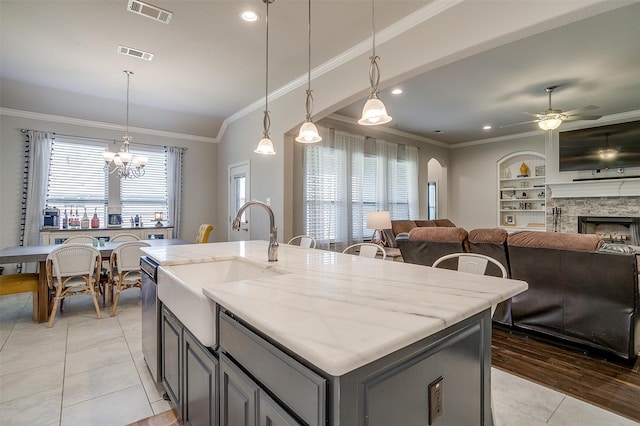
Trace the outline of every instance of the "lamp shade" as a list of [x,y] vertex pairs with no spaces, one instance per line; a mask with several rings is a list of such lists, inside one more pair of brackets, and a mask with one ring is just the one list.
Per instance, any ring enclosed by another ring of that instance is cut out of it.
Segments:
[[266,155],[275,155],[275,151],[272,142],[269,138],[265,137],[264,138],[260,140],[258,145],[255,151],[256,153]]
[[369,229],[379,230],[380,229],[391,229],[390,211],[376,211],[374,212],[368,212],[367,214],[366,227]]
[[305,121],[301,126],[298,137],[296,137],[295,141],[302,143],[316,143],[321,141],[323,139],[319,136],[317,128],[313,122],[309,121]]
[[362,117],[358,122],[358,124],[363,125],[375,125],[384,124],[389,122],[393,119],[387,113],[386,108],[384,104],[381,100],[376,97],[371,97],[373,98],[368,99],[363,108]]
[[558,128],[562,122],[563,121],[559,118],[547,118],[538,122],[539,127],[544,130],[554,130]]

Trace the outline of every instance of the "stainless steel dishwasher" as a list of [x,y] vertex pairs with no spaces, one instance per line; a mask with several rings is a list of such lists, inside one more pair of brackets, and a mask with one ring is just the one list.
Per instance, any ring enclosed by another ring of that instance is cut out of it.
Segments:
[[161,303],[157,297],[157,272],[158,264],[147,256],[141,256],[140,263],[142,274],[142,349],[145,361],[153,378],[156,383],[162,382],[161,367],[161,355],[160,344],[161,340],[159,323],[161,312]]

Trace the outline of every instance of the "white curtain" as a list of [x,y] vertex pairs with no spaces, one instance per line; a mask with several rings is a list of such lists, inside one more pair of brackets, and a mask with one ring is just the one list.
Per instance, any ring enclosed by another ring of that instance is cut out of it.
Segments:
[[169,221],[174,227],[173,234],[174,238],[181,238],[181,215],[182,193],[182,180],[183,158],[184,148],[176,147],[166,147],[167,159],[167,196]]
[[[47,195],[48,183],[53,135],[49,133],[28,130],[27,134],[29,141],[29,145],[27,169],[27,182],[25,204],[25,218],[22,245],[26,246],[39,245],[41,240],[40,237],[40,231],[42,223],[42,212],[45,207],[45,202]],[[37,265],[34,263],[22,264],[22,272],[35,272]]]
[[366,229],[366,218],[368,211],[389,210],[393,219],[419,218],[418,191],[418,148],[362,136],[318,126],[323,142],[305,146],[304,172],[305,232],[317,239],[319,248],[339,251],[353,242],[360,242],[371,237],[373,230]]

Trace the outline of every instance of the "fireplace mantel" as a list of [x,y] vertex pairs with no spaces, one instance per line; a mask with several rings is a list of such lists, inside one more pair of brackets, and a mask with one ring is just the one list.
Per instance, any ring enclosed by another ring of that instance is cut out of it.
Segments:
[[635,178],[625,179],[599,180],[551,183],[547,182],[547,186],[551,189],[551,198],[577,198],[600,197],[611,197],[640,196],[640,179]]

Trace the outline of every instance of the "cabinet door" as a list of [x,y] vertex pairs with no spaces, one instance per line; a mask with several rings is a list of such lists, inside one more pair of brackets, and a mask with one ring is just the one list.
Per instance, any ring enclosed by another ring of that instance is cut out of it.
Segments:
[[163,307],[162,316],[162,367],[163,385],[169,396],[176,407],[181,407],[182,399],[181,389],[182,375],[182,352],[181,348],[182,336],[182,326],[172,314],[167,309]]
[[258,386],[245,374],[228,358],[223,354],[220,354],[220,426],[252,426],[256,425],[256,407],[258,395]]
[[218,362],[213,355],[206,350],[189,332],[184,330],[184,366],[183,421],[185,425],[205,425],[218,426],[217,391],[217,370]]
[[258,407],[259,415],[259,426],[287,426],[302,425],[289,414],[277,403],[270,398],[264,391],[260,391],[259,396],[259,409]]

